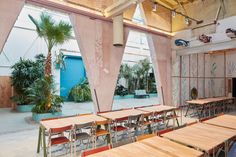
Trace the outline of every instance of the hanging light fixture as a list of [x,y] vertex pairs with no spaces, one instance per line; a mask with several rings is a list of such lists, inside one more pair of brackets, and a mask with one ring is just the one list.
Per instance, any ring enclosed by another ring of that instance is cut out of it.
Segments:
[[186,25],[190,25],[191,23],[190,19],[187,17],[185,17],[185,21]]
[[173,10],[171,12],[173,18],[177,17],[176,16],[176,12],[177,11]]
[[158,6],[157,2],[153,2],[152,9],[153,12],[156,12],[158,7]]

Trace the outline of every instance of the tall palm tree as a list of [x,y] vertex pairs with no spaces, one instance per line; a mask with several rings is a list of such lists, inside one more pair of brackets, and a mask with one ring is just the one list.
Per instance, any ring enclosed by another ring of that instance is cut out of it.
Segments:
[[72,34],[72,26],[69,24],[63,21],[61,21],[58,23],[57,23],[53,20],[51,16],[45,13],[42,13],[40,16],[40,20],[37,20],[30,15],[28,15],[31,21],[33,22],[36,27],[36,29],[38,36],[44,39],[47,45],[48,51],[47,59],[46,60],[44,72],[46,77],[51,76],[52,72],[51,53],[53,47],[59,45],[63,44],[63,43],[71,38]]

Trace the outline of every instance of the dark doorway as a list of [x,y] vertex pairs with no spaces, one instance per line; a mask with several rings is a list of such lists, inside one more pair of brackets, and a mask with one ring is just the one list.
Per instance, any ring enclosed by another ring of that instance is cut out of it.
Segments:
[[232,96],[235,97],[236,97],[236,78],[232,78]]

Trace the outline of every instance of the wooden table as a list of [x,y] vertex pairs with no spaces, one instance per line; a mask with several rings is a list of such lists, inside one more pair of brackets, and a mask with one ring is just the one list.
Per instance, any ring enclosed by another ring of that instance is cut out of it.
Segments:
[[188,102],[188,107],[186,112],[185,115],[186,117],[188,113],[188,112],[191,107],[196,108],[200,108],[200,112],[197,112],[197,114],[199,118],[203,116],[203,112],[205,108],[206,105],[211,104],[225,104],[223,103],[230,100],[234,100],[233,99],[232,97],[216,97],[212,98],[209,98],[199,99],[186,101],[187,104]]
[[163,114],[164,120],[164,124],[167,118],[167,113],[172,112],[173,118],[172,117],[174,126],[176,121],[178,126],[179,126],[179,122],[177,117],[176,110],[178,110],[178,108],[173,106],[158,105],[152,106],[151,106],[139,108],[137,109],[148,112],[152,112],[156,114]]
[[113,111],[104,113],[100,113],[99,115],[106,118],[113,120],[114,120],[125,117],[139,115],[144,114],[149,112],[139,110],[137,109],[124,109],[126,110]]
[[199,151],[193,149],[180,144],[176,143],[165,138],[162,138],[158,136],[150,138],[140,141],[140,142],[152,147],[160,150],[167,153],[168,154],[174,155],[176,157],[198,157],[203,156],[203,152]]
[[[165,134],[163,134],[163,137],[167,138],[185,145],[194,147],[195,148],[201,150],[205,152],[209,155],[211,151],[215,152],[215,148],[218,146],[224,144],[228,149],[228,143],[232,138],[236,136],[236,130],[229,129],[211,125],[200,123],[199,123],[179,129]],[[227,153],[229,151],[226,151],[226,155]]]
[[223,116],[219,116],[215,118],[209,119],[211,120],[204,121],[204,123],[212,125],[224,127],[224,128],[235,129],[236,131],[236,116],[230,115],[221,115]]
[[125,145],[115,148],[105,151],[88,156],[90,157],[199,157],[203,155],[203,153],[198,151],[179,144],[169,141],[169,140],[158,137],[155,137],[141,141]]
[[56,128],[70,125],[81,124],[90,123],[88,122],[102,121],[106,120],[105,118],[98,116],[94,114],[89,115],[77,116],[73,117],[63,118],[52,120],[44,121],[40,121],[39,131],[38,140],[37,153],[41,152],[40,151],[40,145],[42,141],[43,143],[43,145],[44,157],[47,157],[46,142],[45,131],[50,129],[51,128]]

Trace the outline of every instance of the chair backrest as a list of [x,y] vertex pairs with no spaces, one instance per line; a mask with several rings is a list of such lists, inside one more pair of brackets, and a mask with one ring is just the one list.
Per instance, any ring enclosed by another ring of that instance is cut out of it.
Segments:
[[87,122],[89,123],[79,124],[75,124],[75,128],[76,130],[86,128],[91,128],[96,124],[93,122]]
[[72,125],[70,125],[66,126],[57,128],[50,128],[49,132],[52,134],[61,133],[67,131],[72,130]]
[[120,122],[128,120],[128,117],[121,117],[123,118],[119,118],[115,119],[116,122]]
[[135,142],[134,138],[126,138],[128,139],[123,139],[123,140],[118,142],[112,143],[112,148],[114,148],[127,144]]
[[128,121],[130,122],[134,121],[138,121],[141,117],[141,113],[140,115],[132,115],[128,117]]
[[174,128],[167,128],[169,129],[162,130],[157,133],[159,136],[166,133],[170,132],[174,130]]
[[157,136],[156,134],[144,134],[136,137],[136,141],[140,141],[145,139]]
[[97,153],[108,150],[110,149],[110,145],[106,145],[108,146],[105,146],[93,149],[84,151],[82,152],[81,157],[84,157]]

